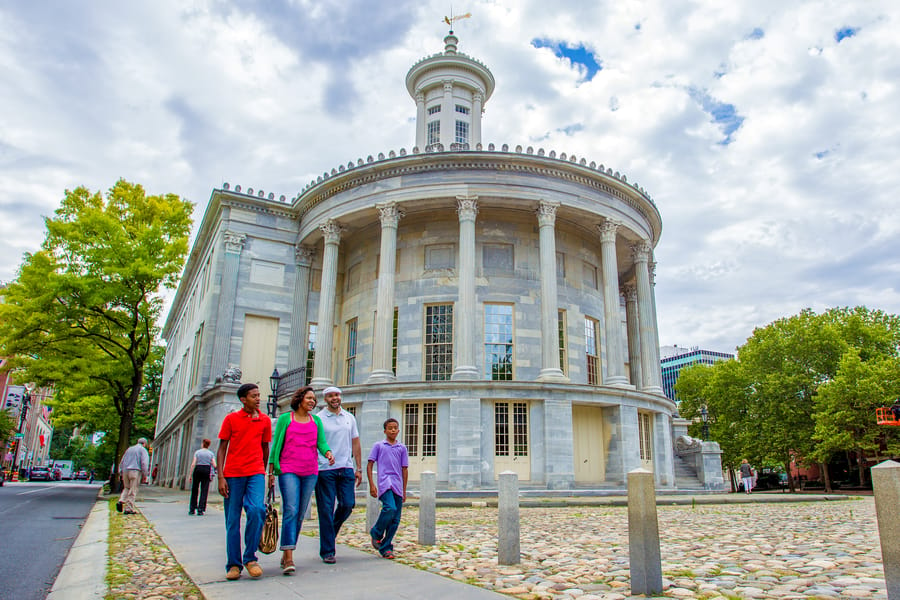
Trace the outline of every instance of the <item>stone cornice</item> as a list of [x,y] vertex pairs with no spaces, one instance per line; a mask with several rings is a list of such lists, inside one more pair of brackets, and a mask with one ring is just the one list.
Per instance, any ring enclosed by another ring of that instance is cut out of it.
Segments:
[[557,160],[555,151],[544,157],[542,148],[536,156],[530,146],[525,154],[518,146],[515,152],[509,152],[504,144],[503,151],[495,152],[491,143],[488,151],[439,152],[407,155],[403,149],[398,157],[393,151],[388,158],[380,153],[377,161],[370,156],[365,164],[361,159],[357,162],[325,174],[307,186],[296,198],[297,217],[301,218],[315,206],[337,194],[364,185],[393,177],[444,170],[472,170],[530,174],[572,182],[589,187],[624,202],[644,217],[653,231],[653,242],[657,240],[661,232],[661,219],[655,203],[637,184],[629,184],[624,176],[593,162],[588,165],[584,158],[578,163],[573,155],[568,161],[563,153]]

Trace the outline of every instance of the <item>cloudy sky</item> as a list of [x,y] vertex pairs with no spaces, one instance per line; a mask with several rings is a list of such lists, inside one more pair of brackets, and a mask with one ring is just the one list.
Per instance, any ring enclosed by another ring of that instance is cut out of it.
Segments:
[[[839,0],[724,2],[709,0],[562,0],[455,0],[453,10],[473,16],[456,24],[461,50],[487,64],[497,78],[497,90],[485,107],[483,141],[554,149],[611,166],[645,188],[659,205],[665,227],[656,255],[660,343],[732,351],[759,326],[802,309],[862,304],[900,314],[900,4],[893,0],[850,2]],[[313,178],[353,159],[414,146],[415,105],[404,87],[405,72],[418,59],[442,50],[448,1],[170,0],[122,2],[49,0],[0,4],[0,282],[14,278],[23,253],[37,249],[43,236],[42,216],[52,214],[65,190],[81,185],[105,191],[120,177],[143,184],[150,193],[177,193],[195,202],[198,223],[213,188],[227,182],[292,197]]]

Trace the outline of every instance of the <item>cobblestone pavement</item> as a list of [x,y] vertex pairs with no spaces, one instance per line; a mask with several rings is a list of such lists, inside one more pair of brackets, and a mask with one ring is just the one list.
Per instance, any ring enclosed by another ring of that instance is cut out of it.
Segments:
[[108,578],[109,586],[106,598],[118,600],[203,600],[202,594],[179,565],[168,548],[146,519],[140,514],[126,515],[110,510],[110,539],[109,548],[110,566]]
[[[872,497],[845,501],[789,504],[756,503],[736,505],[660,506],[658,510],[665,598],[777,598],[781,599],[838,598],[887,598]],[[619,507],[521,508],[521,564],[514,566],[497,566],[497,510],[493,508],[437,508],[437,545],[429,548],[417,545],[417,509],[407,507],[394,546],[400,562],[523,599],[558,600],[622,600],[629,597],[629,563],[627,539],[627,508]],[[337,541],[373,552],[366,536],[364,512],[358,508]]]

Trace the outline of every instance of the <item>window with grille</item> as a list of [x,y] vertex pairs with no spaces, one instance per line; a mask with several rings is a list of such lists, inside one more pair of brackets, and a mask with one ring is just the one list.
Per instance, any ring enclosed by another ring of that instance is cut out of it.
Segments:
[[466,115],[470,114],[470,110],[467,106],[460,105],[456,104],[458,105],[455,105],[455,111],[458,113]]
[[504,304],[485,304],[484,328],[485,344],[485,378],[492,380],[509,381],[513,379],[513,306]]
[[591,385],[600,385],[600,358],[598,342],[598,321],[589,317],[585,317],[585,340],[587,375],[587,382]]
[[441,304],[426,306],[425,325],[425,381],[439,381],[450,380],[452,373],[453,337],[453,304]]
[[441,105],[439,104],[428,107],[427,112],[428,115],[432,115],[441,112]]
[[347,322],[347,346],[345,366],[345,383],[352,384],[355,380],[355,364],[357,352],[357,330],[358,320],[355,318]]
[[638,413],[639,436],[640,450],[640,457],[642,461],[652,461],[652,444],[651,435],[652,431],[651,420],[651,415],[648,413]]
[[558,310],[558,328],[559,350],[559,355],[560,367],[564,374],[567,374],[567,363],[566,340],[566,310]]
[[583,286],[588,289],[598,289],[598,272],[595,266],[583,260],[582,279]]
[[403,439],[410,457],[436,457],[437,441],[437,403],[433,402],[424,403],[407,403],[404,407],[404,435]]
[[308,323],[308,334],[307,353],[305,379],[305,385],[309,384],[312,378],[313,374],[314,358],[315,354],[317,331],[317,323]]
[[427,126],[427,145],[431,145],[439,143],[440,139],[440,121],[436,120],[428,123]]
[[469,138],[469,123],[465,121],[461,121],[457,120],[455,123],[455,142],[458,144],[468,144]]
[[356,417],[357,413],[357,409],[356,405],[346,406],[342,404],[341,408]]
[[494,423],[494,447],[496,456],[502,456],[523,457],[528,456],[529,439],[528,424],[528,405],[524,402],[496,402],[495,406]]

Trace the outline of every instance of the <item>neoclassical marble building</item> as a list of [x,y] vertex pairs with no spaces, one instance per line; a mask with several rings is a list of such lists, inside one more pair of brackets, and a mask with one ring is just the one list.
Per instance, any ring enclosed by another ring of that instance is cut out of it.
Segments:
[[410,453],[412,486],[424,470],[436,471],[439,488],[451,490],[494,489],[499,472],[517,471],[523,489],[624,489],[626,472],[643,465],[653,470],[659,490],[675,489],[672,419],[675,405],[662,393],[653,280],[653,251],[661,232],[660,212],[645,191],[611,169],[579,157],[536,149],[481,143],[481,115],[496,83],[484,64],[457,51],[457,38],[450,32],[443,52],[418,61],[408,72],[405,83],[417,109],[415,148],[350,162],[320,176],[291,200],[226,184],[213,191],[163,333],[168,345],[154,454],[163,485],[182,485],[192,453],[204,436],[214,439],[224,414],[236,408],[237,368],[242,381],[258,382],[265,399],[273,367],[286,374],[279,392],[280,411],[286,408],[289,392],[307,380],[318,389],[335,383],[344,390],[344,405],[357,416],[365,449],[381,438],[384,418],[396,416]]

